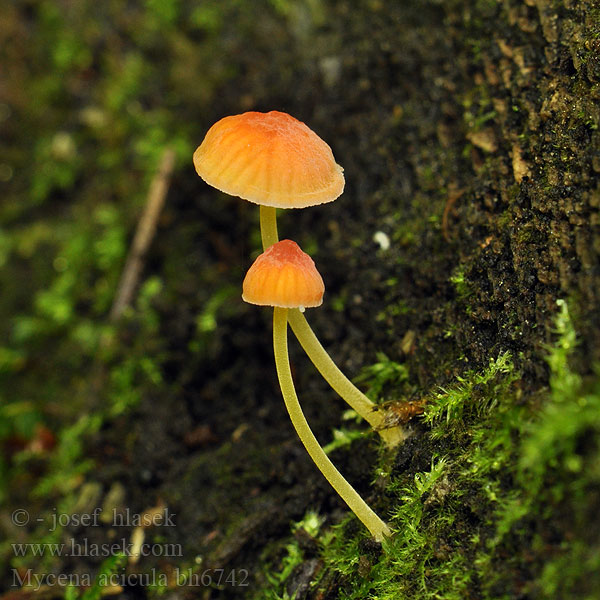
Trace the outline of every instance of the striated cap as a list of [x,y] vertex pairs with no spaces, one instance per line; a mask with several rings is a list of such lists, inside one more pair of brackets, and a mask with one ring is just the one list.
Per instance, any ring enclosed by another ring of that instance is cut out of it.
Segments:
[[344,191],[343,169],[335,161],[331,148],[306,125],[286,113],[272,111],[267,113],[251,112],[225,117],[211,127],[202,143],[194,153],[193,159],[196,170],[200,177],[210,185],[224,192],[258,204],[281,208],[301,208],[333,201]]
[[286,308],[316,307],[321,305],[324,292],[324,283],[310,256],[303,252],[295,242],[290,240],[283,240],[271,246],[257,258],[247,273],[243,283],[243,300],[249,303],[266,306],[274,306]]

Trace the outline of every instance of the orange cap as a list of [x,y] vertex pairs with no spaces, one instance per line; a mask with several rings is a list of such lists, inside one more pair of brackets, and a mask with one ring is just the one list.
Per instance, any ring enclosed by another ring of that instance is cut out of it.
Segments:
[[194,153],[193,160],[198,174],[210,185],[222,191],[261,205],[283,208],[301,208],[333,201],[343,192],[344,186],[343,170],[335,161],[330,147],[306,125],[286,113],[272,111],[267,113],[251,112],[223,118],[211,127],[202,143]]
[[288,240],[283,240],[274,244],[258,257],[248,271],[243,283],[243,300],[253,304],[288,308],[309,307],[321,306],[324,292],[324,283],[310,256],[302,251],[294,241]]

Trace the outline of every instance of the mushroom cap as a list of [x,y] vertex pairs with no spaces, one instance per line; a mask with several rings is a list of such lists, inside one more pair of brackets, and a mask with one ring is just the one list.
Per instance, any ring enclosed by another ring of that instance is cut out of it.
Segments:
[[267,113],[249,112],[223,118],[210,128],[202,143],[195,151],[193,158],[196,171],[205,182],[222,191],[258,204],[281,208],[301,208],[333,201],[340,196],[344,188],[343,170],[335,161],[331,148],[306,125],[286,113],[272,111]]
[[256,259],[248,271],[243,283],[243,300],[249,303],[266,306],[274,306],[286,308],[313,307],[321,305],[324,292],[324,283],[310,256],[302,251],[298,245],[292,240],[283,240],[272,245]]

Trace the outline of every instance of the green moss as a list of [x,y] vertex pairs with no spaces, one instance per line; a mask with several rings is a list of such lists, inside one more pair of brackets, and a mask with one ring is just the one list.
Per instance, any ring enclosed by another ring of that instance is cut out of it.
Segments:
[[494,360],[490,360],[489,368],[480,373],[469,371],[465,375],[457,377],[458,384],[448,389],[443,389],[430,400],[424,416],[424,421],[438,426],[434,429],[435,435],[442,435],[447,428],[464,426],[466,418],[475,415],[480,417],[494,407],[500,397],[506,393],[506,388],[519,377],[515,370],[509,353],[504,353]]
[[473,287],[469,282],[465,270],[465,266],[461,264],[455,268],[455,269],[449,280],[454,286],[458,299],[463,301],[469,298],[473,293]]
[[[591,540],[596,538],[588,521],[596,514],[600,481],[598,437],[600,426],[600,378],[585,383],[567,364],[577,341],[565,302],[560,303],[556,324],[557,342],[549,349],[550,389],[524,400],[521,381],[508,352],[491,361],[486,370],[466,373],[453,385],[431,396],[423,419],[432,430],[410,447],[417,452],[427,439],[434,443],[430,468],[416,473],[389,471],[389,521],[394,533],[380,552],[368,545],[365,532],[351,519],[321,535],[322,556],[326,566],[315,586],[325,593],[333,572],[343,581],[338,597],[350,600],[373,598],[380,600],[414,599],[513,598],[519,589],[533,598],[562,597],[569,590],[581,590],[581,597],[591,599],[597,584],[600,555]],[[565,524],[546,525],[547,514],[565,514]],[[514,581],[514,572],[521,572],[522,582]],[[287,580],[279,580],[281,590]]]
[[355,378],[355,383],[366,383],[368,386],[367,396],[373,400],[375,400],[379,398],[392,387],[397,391],[399,386],[408,380],[408,371],[405,365],[399,363],[391,360],[382,352],[378,352],[377,355],[378,362],[364,368],[359,376]]
[[[302,520],[292,525],[292,532],[294,536],[286,543],[275,564],[265,563],[265,585],[251,596],[257,600],[289,600],[295,596],[293,591],[291,596],[286,587],[288,580],[306,559],[308,554],[300,540],[311,542],[318,536],[323,520],[313,511],[308,511]],[[269,561],[274,559],[269,558],[269,549],[263,553],[263,559]]]
[[64,600],[99,600],[103,595],[103,590],[120,584],[123,579],[121,575],[127,562],[127,557],[121,553],[116,553],[103,561],[93,582],[87,589],[83,590],[71,585],[67,586],[64,596]]

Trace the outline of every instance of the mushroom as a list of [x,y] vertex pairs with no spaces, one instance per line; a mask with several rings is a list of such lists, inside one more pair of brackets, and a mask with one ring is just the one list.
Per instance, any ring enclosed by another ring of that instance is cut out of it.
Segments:
[[[207,183],[220,190],[260,205],[260,222],[263,250],[276,243],[278,239],[276,216],[276,208],[300,208],[330,202],[340,196],[344,188],[343,170],[335,161],[330,147],[304,124],[286,113],[272,111],[267,113],[251,112],[223,118],[211,127],[202,143],[195,152],[193,158],[196,171]],[[386,428],[384,415],[340,370],[323,347],[300,310],[288,310],[288,320],[294,333],[313,364],[329,384],[347,403],[379,433],[388,447],[393,447],[405,438],[401,427]]]
[[288,309],[321,306],[324,290],[323,281],[310,256],[302,251],[294,241],[284,240],[272,245],[258,257],[248,271],[244,280],[242,298],[249,303],[274,307],[273,320],[273,339],[275,363],[283,398],[294,428],[310,456],[321,472],[354,513],[368,529],[378,542],[391,534],[388,527],[365,502],[335,467],[322,448],[309,426],[298,400],[290,369],[287,340]]
[[238,196],[262,206],[274,208],[301,208],[333,201],[344,191],[343,169],[336,164],[330,147],[304,124],[286,113],[272,111],[267,113],[253,112],[225,117],[212,126],[195,152],[193,158],[197,173],[210,185],[231,195]]

